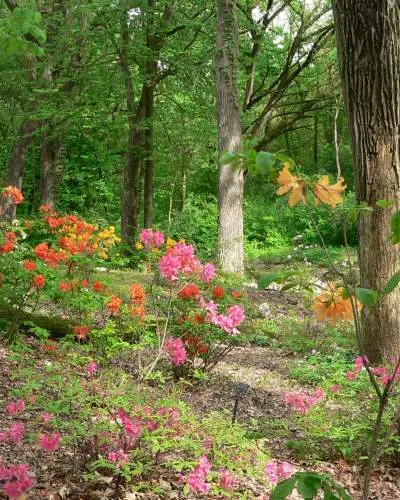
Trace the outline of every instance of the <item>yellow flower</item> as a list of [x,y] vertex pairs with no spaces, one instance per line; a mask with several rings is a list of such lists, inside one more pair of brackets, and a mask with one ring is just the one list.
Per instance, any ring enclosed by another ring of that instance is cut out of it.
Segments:
[[167,238],[166,243],[166,248],[168,249],[172,248],[176,245],[176,241],[175,240],[171,238]]
[[142,250],[143,248],[143,244],[141,242],[137,242],[135,245],[135,249],[138,250]]

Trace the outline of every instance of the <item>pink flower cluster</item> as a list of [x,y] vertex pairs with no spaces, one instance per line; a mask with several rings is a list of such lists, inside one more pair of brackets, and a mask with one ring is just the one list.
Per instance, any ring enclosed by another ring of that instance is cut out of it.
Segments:
[[220,473],[219,478],[219,486],[223,488],[231,491],[236,489],[237,488],[239,483],[237,478],[228,470],[225,470]]
[[207,312],[206,319],[226,332],[232,334],[237,334],[240,332],[237,328],[243,321],[245,318],[245,314],[243,308],[240,306],[236,305],[229,307],[226,314],[217,314],[217,306],[214,301],[205,302],[204,299],[200,299],[200,304],[205,310]]
[[208,494],[210,489],[210,485],[206,482],[208,474],[211,468],[211,464],[206,456],[201,456],[198,465],[194,469],[189,475],[187,480],[187,484],[190,490],[195,493]]
[[56,451],[59,448],[61,439],[61,435],[58,433],[50,433],[52,434],[41,433],[39,439],[39,444],[42,449],[42,450],[50,452]]
[[200,261],[195,255],[195,251],[193,246],[178,242],[172,247],[168,249],[166,254],[159,260],[159,267],[161,275],[169,281],[175,281],[179,279],[180,272],[187,276],[196,273],[201,280],[206,283],[210,283],[215,276],[216,272],[214,264],[209,263],[202,265]]
[[7,467],[0,465],[0,481],[4,481],[3,492],[8,498],[13,499],[20,497],[21,494],[27,491],[31,488],[33,481],[29,473],[29,467],[27,464],[11,465]]
[[89,376],[92,377],[93,377],[96,372],[97,372],[98,368],[98,367],[97,363],[93,360],[90,360],[87,366],[87,371]]
[[286,405],[290,406],[296,411],[300,413],[304,414],[308,412],[312,406],[314,406],[320,402],[325,398],[325,392],[321,389],[317,389],[311,396],[302,391],[291,392],[285,393],[284,398]]
[[146,248],[150,249],[153,248],[160,248],[163,244],[165,240],[165,237],[163,233],[159,231],[155,231],[151,229],[143,229],[140,234],[139,237],[140,240]]
[[167,354],[170,361],[173,365],[178,366],[183,365],[185,362],[187,357],[187,353],[183,342],[180,338],[168,337],[164,344],[164,350]]
[[[371,371],[378,379],[381,384],[385,386],[394,379],[398,379],[400,376],[400,367],[396,369],[397,364],[397,360],[391,359],[392,369],[391,373],[386,367],[382,366],[375,367],[371,367]],[[369,363],[367,356],[362,357],[360,356],[355,359],[354,369],[346,373],[346,378],[349,380],[355,380],[358,376],[362,370],[365,365]]]
[[119,450],[108,453],[107,457],[109,461],[116,463],[119,466],[129,462],[129,456],[121,449],[119,449]]
[[133,418],[129,417],[127,413],[121,408],[117,412],[117,416],[125,432],[128,437],[134,440],[138,439],[141,435],[143,431],[141,422],[137,417]]
[[22,399],[15,401],[11,401],[7,404],[6,409],[6,411],[9,416],[13,416],[17,414],[22,413],[25,409],[25,403],[23,399]]
[[275,485],[279,482],[292,476],[294,471],[292,465],[286,462],[281,462],[271,461],[265,465],[265,471],[271,483]]
[[15,422],[8,431],[0,433],[0,442],[6,442],[19,443],[23,438],[25,432],[25,428],[24,424],[20,422]]

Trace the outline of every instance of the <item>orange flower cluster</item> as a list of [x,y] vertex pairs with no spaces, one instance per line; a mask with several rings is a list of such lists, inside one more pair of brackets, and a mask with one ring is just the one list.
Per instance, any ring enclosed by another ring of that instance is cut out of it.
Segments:
[[214,299],[216,300],[221,299],[223,298],[225,294],[224,290],[221,286],[217,286],[213,288],[212,294]]
[[35,262],[31,260],[27,260],[22,263],[24,269],[29,272],[32,272],[36,270],[37,266]]
[[187,284],[177,293],[178,297],[184,300],[188,300],[195,299],[198,297],[199,293],[199,287],[195,284]]
[[343,297],[344,292],[343,288],[338,288],[333,284],[329,284],[329,289],[317,296],[313,305],[311,308],[316,314],[318,320],[325,320],[334,325],[339,321],[352,321],[354,317],[351,303],[351,299]]
[[[275,192],[279,195],[289,194],[288,201],[289,206],[292,207],[301,202],[305,205],[307,204],[305,193],[305,181],[299,177],[291,174],[289,170],[289,164],[285,162],[283,168],[280,172],[276,182],[282,186]],[[326,175],[320,178],[318,182],[314,185],[313,192],[316,204],[323,203],[334,208],[342,201],[342,193],[346,188],[343,177],[340,177],[338,181],[334,184],[330,184],[329,177]]]
[[39,275],[34,276],[33,281],[33,286],[38,289],[40,289],[44,287],[45,283],[45,279],[43,275],[39,274]]
[[112,316],[118,316],[120,312],[120,308],[122,304],[122,300],[118,297],[114,295],[113,294],[108,302],[107,302],[106,306],[108,310]]
[[80,340],[85,340],[87,336],[90,331],[90,329],[88,326],[78,325],[73,328],[73,332],[76,337]]
[[0,245],[0,254],[4,254],[12,252],[14,248],[16,240],[16,234],[10,231],[5,233],[4,237],[5,239],[4,244]]
[[130,312],[131,316],[137,316],[143,320],[145,316],[145,292],[143,288],[140,284],[133,284],[129,290],[131,301]]
[[2,193],[2,197],[8,200],[12,203],[16,205],[20,204],[22,203],[24,199],[22,194],[20,190],[16,187],[12,186],[9,186],[4,189]]
[[50,267],[55,268],[57,267],[59,263],[65,261],[67,257],[66,253],[62,250],[55,250],[51,248],[45,243],[40,243],[35,247],[34,251],[36,256]]

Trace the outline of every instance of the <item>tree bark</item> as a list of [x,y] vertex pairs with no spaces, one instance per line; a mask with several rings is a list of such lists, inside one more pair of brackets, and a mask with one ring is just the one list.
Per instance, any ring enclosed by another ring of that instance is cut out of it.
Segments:
[[59,158],[61,150],[61,144],[59,140],[53,137],[47,132],[43,132],[40,139],[40,201],[41,205],[46,205],[54,209],[56,205],[57,193],[57,189],[60,175],[59,166]]
[[[400,5],[398,1],[354,0],[333,0],[333,6],[343,87],[350,125],[356,183],[355,189],[358,202],[365,202],[374,209],[373,214],[360,216],[358,225],[359,233],[359,262],[362,287],[381,291],[390,276],[400,268],[400,249],[391,245],[389,240],[391,216],[395,210],[399,210],[400,200],[400,171],[399,142],[400,120]],[[365,308],[362,314],[363,346],[364,352],[372,363],[395,356],[400,357],[400,293],[396,291],[386,296],[381,296],[375,308]],[[376,201],[387,198],[395,203],[393,209],[378,208]]]
[[[216,49],[215,61],[216,65],[217,119],[218,129],[218,155],[219,161],[223,152],[236,152],[241,150],[242,146],[240,115],[240,108],[237,89],[238,29],[236,15],[236,0],[217,0]],[[219,214],[219,261],[223,271],[242,274],[244,270],[243,227],[243,190],[244,182],[243,171],[240,166],[220,165],[218,202]]]
[[[10,185],[22,190],[22,181],[25,162],[26,157],[29,147],[32,142],[35,131],[39,128],[39,121],[27,118],[22,124],[19,131],[19,135],[14,144],[7,165],[7,171],[5,179],[5,184],[6,186]],[[10,221],[15,219],[16,211],[15,204],[3,211],[2,218],[5,220]]]

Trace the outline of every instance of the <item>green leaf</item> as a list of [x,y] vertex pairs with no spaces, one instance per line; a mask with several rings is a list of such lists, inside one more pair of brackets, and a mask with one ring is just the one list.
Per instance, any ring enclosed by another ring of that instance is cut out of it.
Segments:
[[220,163],[223,165],[230,164],[234,162],[238,157],[237,153],[226,151],[221,154]]
[[293,477],[281,482],[275,487],[270,496],[270,500],[285,500],[290,493],[292,492],[295,487],[297,481],[297,477],[293,476]]
[[400,271],[397,271],[388,281],[385,286],[383,290],[383,293],[388,294],[392,292],[398,285],[400,282]]
[[397,211],[393,216],[391,222],[391,242],[395,244],[400,243],[400,211]]
[[383,199],[376,201],[376,205],[381,208],[387,208],[393,206],[394,202],[391,200]]
[[314,476],[305,476],[298,479],[297,489],[300,494],[305,498],[313,499],[318,493],[318,491],[321,485],[321,478]]
[[378,297],[378,296],[377,292],[369,289],[363,288],[356,288],[355,290],[355,294],[360,303],[368,307],[371,307],[375,305],[377,301]]
[[259,280],[258,281],[258,287],[264,289],[262,288],[267,288],[270,284],[274,282],[277,283],[281,283],[285,281],[288,277],[292,275],[292,273],[271,272],[273,273],[266,273],[260,276]]
[[273,167],[276,161],[276,156],[272,153],[263,151],[259,151],[257,155],[255,161],[255,170],[261,172],[267,170]]

